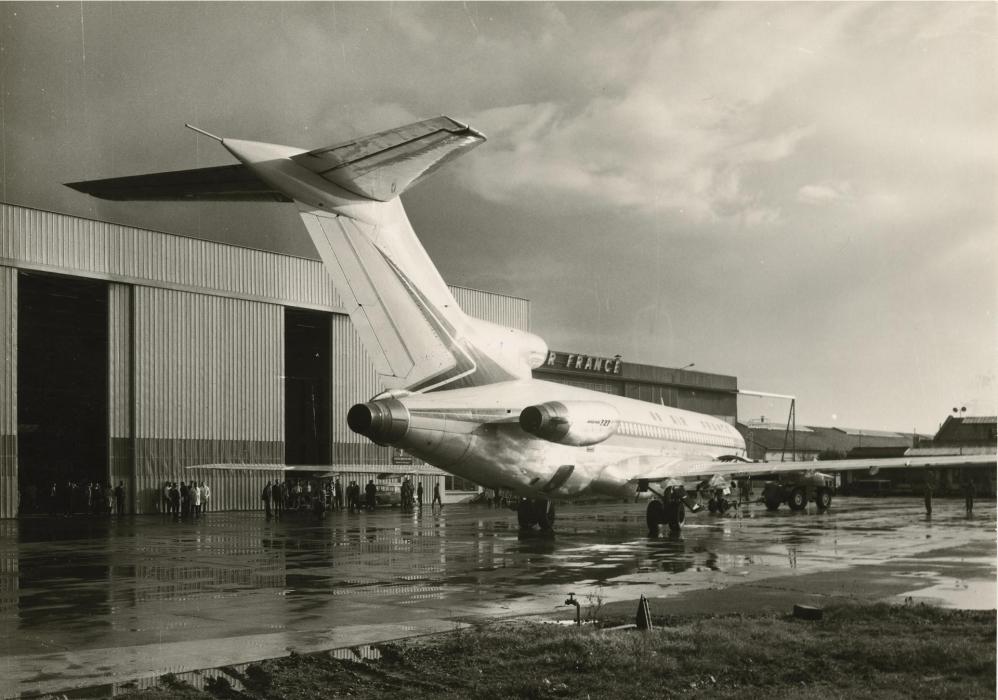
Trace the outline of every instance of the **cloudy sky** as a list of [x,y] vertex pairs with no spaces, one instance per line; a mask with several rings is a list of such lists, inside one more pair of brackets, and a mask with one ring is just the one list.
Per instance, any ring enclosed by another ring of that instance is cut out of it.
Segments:
[[[403,198],[418,233],[450,283],[524,296],[532,301],[533,327],[553,348],[733,374],[744,388],[798,395],[800,423],[932,432],[954,405],[993,415],[997,407],[998,91],[996,87],[996,3],[443,4],[0,3],[1,200],[12,203],[316,257],[291,205],[102,203],[64,188],[62,182],[233,162],[219,146],[182,128],[185,120],[225,136],[314,148],[441,113],[467,122],[490,140]],[[786,405],[758,400],[741,402],[742,417],[786,417]]]

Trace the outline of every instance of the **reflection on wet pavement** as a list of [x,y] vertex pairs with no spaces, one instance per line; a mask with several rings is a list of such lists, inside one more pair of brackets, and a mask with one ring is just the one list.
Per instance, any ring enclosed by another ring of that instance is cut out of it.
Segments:
[[[612,601],[645,595],[666,596],[691,590],[791,574],[830,571],[919,557],[926,576],[912,579],[912,591],[932,587],[932,599],[954,598],[971,607],[993,607],[995,525],[995,504],[983,504],[974,519],[965,518],[958,502],[941,501],[931,521],[915,499],[839,499],[830,513],[768,512],[760,506],[745,507],[735,516],[690,516],[681,539],[647,539],[642,504],[560,508],[555,536],[519,536],[512,511],[449,505],[442,513],[402,514],[397,509],[368,514],[329,513],[324,521],[292,513],[281,520],[266,521],[262,513],[211,513],[198,523],[172,523],[153,516],[118,521],[98,519],[26,519],[0,522],[0,630],[0,657],[17,656],[280,633],[301,635],[343,626],[440,620],[472,620],[488,616],[551,612],[568,591]],[[961,547],[987,545],[984,557],[960,556]]]

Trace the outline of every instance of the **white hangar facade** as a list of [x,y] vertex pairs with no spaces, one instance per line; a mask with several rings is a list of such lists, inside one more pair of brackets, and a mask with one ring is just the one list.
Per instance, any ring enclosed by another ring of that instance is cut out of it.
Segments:
[[[336,465],[346,480],[384,473],[412,473],[428,487],[437,480],[454,492],[474,488],[351,433],[344,418],[348,407],[381,391],[375,373],[323,267],[318,261],[0,203],[0,518],[46,509],[50,483],[83,482],[124,483],[127,512],[156,512],[164,481],[205,480],[212,486],[212,509],[259,509],[261,488],[274,472],[187,470],[186,466],[224,462]],[[469,314],[514,328],[529,330],[530,309],[528,300],[452,286],[456,300]]]

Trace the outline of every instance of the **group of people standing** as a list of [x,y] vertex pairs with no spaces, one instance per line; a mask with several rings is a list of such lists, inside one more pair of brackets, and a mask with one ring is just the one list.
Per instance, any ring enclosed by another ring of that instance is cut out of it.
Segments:
[[202,481],[198,481],[182,482],[167,482],[163,490],[163,499],[166,506],[166,511],[175,520],[199,519],[208,509],[211,496],[210,487]]
[[[80,514],[101,515],[125,515],[125,489],[122,480],[113,489],[110,482],[91,481],[87,482],[70,480],[61,485],[54,481],[49,486],[44,496],[50,516],[61,513],[67,516]],[[23,513],[43,512],[37,486],[30,484],[20,493],[21,500],[19,511]]]
[[343,495],[339,480],[313,486],[312,480],[299,479],[294,482],[277,480],[267,481],[262,491],[261,496],[268,519],[274,515],[280,517],[286,511],[311,511],[321,516],[328,509],[338,510],[343,507]]
[[[286,511],[310,511],[322,516],[326,510],[342,510],[345,506],[349,513],[376,510],[378,503],[378,487],[371,478],[363,488],[353,479],[344,489],[339,479],[328,480],[315,484],[310,479],[299,479],[293,482],[279,480],[267,481],[261,495],[267,517],[280,517]],[[401,506],[404,512],[411,512],[415,506],[423,507],[423,486],[418,482],[414,488],[410,479],[405,478],[401,486]],[[443,507],[440,486],[436,483],[431,506]]]

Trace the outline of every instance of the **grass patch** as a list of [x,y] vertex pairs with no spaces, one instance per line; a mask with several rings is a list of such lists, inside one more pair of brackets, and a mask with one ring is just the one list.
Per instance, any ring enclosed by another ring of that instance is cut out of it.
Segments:
[[[252,665],[246,672],[246,692],[216,686],[198,696],[255,699],[336,697],[405,698],[546,698],[569,697],[614,698],[741,698],[764,692],[767,700],[786,698],[921,698],[995,698],[995,611],[948,611],[928,606],[842,605],[827,608],[822,621],[806,622],[778,615],[737,615],[657,618],[655,629],[645,633],[543,625],[521,622],[490,625],[413,641],[382,645],[382,659],[366,662],[337,660],[327,654],[297,655]],[[130,698],[162,697],[143,691],[125,695]]]

